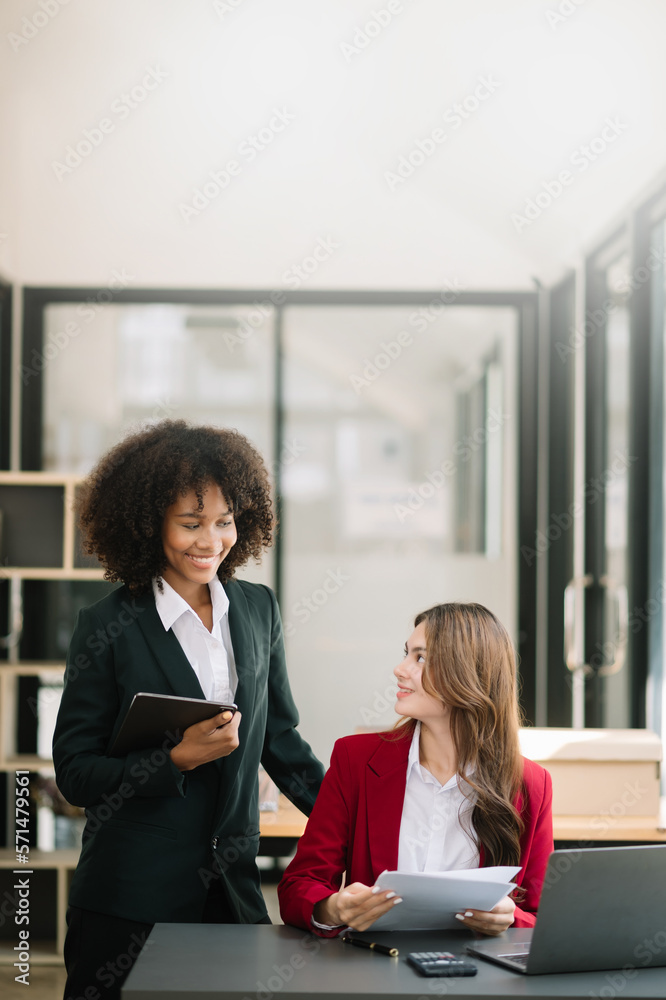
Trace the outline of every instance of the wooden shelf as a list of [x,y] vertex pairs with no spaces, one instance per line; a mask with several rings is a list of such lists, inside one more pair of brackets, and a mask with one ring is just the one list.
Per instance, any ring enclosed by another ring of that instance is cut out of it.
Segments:
[[82,481],[82,477],[74,473],[65,473],[34,471],[2,471],[0,475],[0,484],[20,486],[62,486],[74,489]]
[[103,581],[105,572],[101,569],[89,569],[79,568],[75,569],[43,568],[34,567],[26,568],[2,566],[2,576],[7,579],[34,580],[61,580],[65,581],[80,580],[96,580]]
[[45,677],[52,681],[63,681],[65,666],[60,662],[31,662],[0,663],[0,770],[10,771],[23,769],[53,773],[53,765],[50,757],[41,757],[36,754],[19,754],[15,752],[16,741],[16,702],[18,694],[18,680],[23,677]]
[[[103,581],[104,571],[98,562],[83,553],[75,526],[74,501],[82,476],[49,472],[0,472],[0,510],[3,514],[0,538],[1,576],[8,584],[12,635],[15,640],[10,646],[10,662],[0,662],[0,770],[7,773],[12,798],[13,772],[23,770],[53,775],[52,759],[33,753],[17,753],[19,680],[26,677],[43,678],[45,685],[57,687],[64,674],[63,662],[17,662],[12,658],[18,656],[21,627],[21,607],[24,581]],[[78,850],[30,851],[28,865],[17,864],[14,849],[0,850],[0,870],[4,871],[3,884],[12,877],[9,872],[26,868],[33,871],[34,903],[39,909],[44,937],[53,939],[40,941],[31,933],[31,962],[38,964],[61,963],[65,931],[65,915],[71,875],[78,861]],[[15,959],[15,940],[0,942],[0,964],[11,964]],[[14,814],[12,808],[7,817],[6,844],[14,842]]]
[[[63,964],[62,952],[55,940],[34,940],[30,939],[30,964],[38,966],[59,965]],[[13,949],[16,942],[0,942],[0,966],[11,966],[16,960],[16,953]]]
[[74,869],[78,861],[79,851],[74,849],[66,849],[50,851],[41,851],[35,848],[30,848],[29,864],[24,865],[16,864],[16,851],[5,847],[5,849],[0,849],[0,869],[19,869],[24,867],[30,869]]
[[[83,477],[77,475],[39,472],[0,472],[0,509],[6,508],[7,522],[3,526],[8,535],[2,539],[2,556],[8,560],[2,567],[3,576],[11,580],[103,580],[104,571],[101,566],[78,550],[74,510],[76,491]],[[46,565],[35,565],[41,558],[45,559]],[[21,558],[25,554],[25,563]]]
[[[78,850],[69,850],[41,851],[32,848],[26,865],[16,864],[16,852],[11,849],[1,849],[0,854],[0,870],[31,872],[31,892],[40,871],[56,871],[56,894],[50,900],[52,907],[52,923],[56,938],[41,940],[30,938],[31,964],[62,964],[62,953],[66,929],[66,910],[70,875],[76,866],[79,855]],[[13,949],[18,939],[0,942],[0,965],[12,964],[16,958]]]
[[53,773],[54,769],[53,763],[50,758],[42,757],[36,755],[25,754],[3,758],[1,763],[3,770],[24,770]]
[[15,677],[24,676],[38,676],[42,674],[51,674],[57,678],[64,679],[65,663],[53,661],[21,661],[16,663],[12,663],[4,661],[0,663],[0,674],[4,676],[11,676]]

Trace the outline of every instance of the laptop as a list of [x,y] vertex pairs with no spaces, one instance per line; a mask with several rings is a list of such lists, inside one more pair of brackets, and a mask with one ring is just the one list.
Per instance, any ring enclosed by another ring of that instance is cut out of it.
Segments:
[[578,849],[554,851],[549,857],[535,928],[517,929],[509,935],[475,941],[466,947],[469,953],[526,974],[558,973],[657,966],[666,966],[666,844]]

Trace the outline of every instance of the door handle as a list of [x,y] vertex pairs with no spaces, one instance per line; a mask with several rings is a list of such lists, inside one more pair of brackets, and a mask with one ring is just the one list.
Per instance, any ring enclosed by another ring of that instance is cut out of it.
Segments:
[[603,664],[594,671],[598,676],[610,676],[619,672],[625,664],[628,638],[628,593],[626,585],[616,583],[611,577],[604,575],[599,580],[600,586],[604,588],[615,602],[617,630],[614,642],[614,657],[612,662]]
[[564,658],[567,668],[573,673],[582,669],[587,673],[593,669],[579,660],[576,648],[576,595],[579,590],[590,587],[595,582],[591,573],[584,576],[573,578],[567,585],[564,592]]
[[585,674],[594,674],[600,676],[610,676],[621,671],[626,659],[628,632],[628,596],[627,587],[623,584],[618,584],[610,577],[606,575],[600,577],[599,584],[613,599],[616,610],[615,616],[617,627],[613,660],[596,667],[581,661],[576,650],[576,596],[578,591],[592,586],[594,579],[592,573],[581,577],[573,578],[566,587],[564,593],[564,657],[567,668],[572,672],[583,670]]

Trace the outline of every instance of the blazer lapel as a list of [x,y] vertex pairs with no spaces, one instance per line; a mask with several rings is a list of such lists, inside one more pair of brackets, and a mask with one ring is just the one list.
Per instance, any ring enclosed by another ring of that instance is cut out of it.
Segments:
[[406,784],[406,772],[410,743],[410,738],[382,741],[366,766],[367,812],[368,832],[373,875],[375,880],[383,870],[397,870],[399,834]]
[[[137,619],[150,647],[174,692],[187,697],[204,698],[204,694],[198,679],[172,630],[166,631],[159,616],[152,594],[145,594],[135,599],[135,605],[143,611]],[[239,709],[248,719],[254,707],[255,695],[255,643],[247,601],[237,582],[232,580],[224,586],[229,600],[229,626],[238,681],[235,699]]]
[[152,593],[135,598],[135,606],[142,609],[143,613],[137,616],[137,620],[156,659],[174,693],[181,696],[203,699],[205,696],[198,679],[173,631],[166,632],[159,616]]
[[255,666],[256,660],[255,639],[251,624],[250,610],[242,590],[237,581],[231,580],[224,586],[229,600],[229,626],[238,682],[235,697],[236,704],[248,723],[255,704],[255,695],[256,679]]

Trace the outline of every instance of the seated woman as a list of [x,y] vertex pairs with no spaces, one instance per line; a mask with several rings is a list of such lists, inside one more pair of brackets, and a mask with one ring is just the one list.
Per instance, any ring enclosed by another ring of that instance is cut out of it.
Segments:
[[393,671],[399,683],[395,711],[406,718],[392,732],[350,736],[336,741],[330,765],[297,851],[278,888],[282,920],[330,936],[347,926],[363,932],[400,900],[388,890],[378,892],[372,888],[381,871],[429,872],[497,865],[521,866],[514,898],[506,897],[491,911],[467,910],[455,915],[464,927],[492,936],[511,926],[534,926],[547,859],[552,849],[551,780],[547,770],[520,756],[518,736],[519,722],[514,651],[509,635],[497,618],[482,605],[449,603],[434,607],[418,615],[401,663]]

